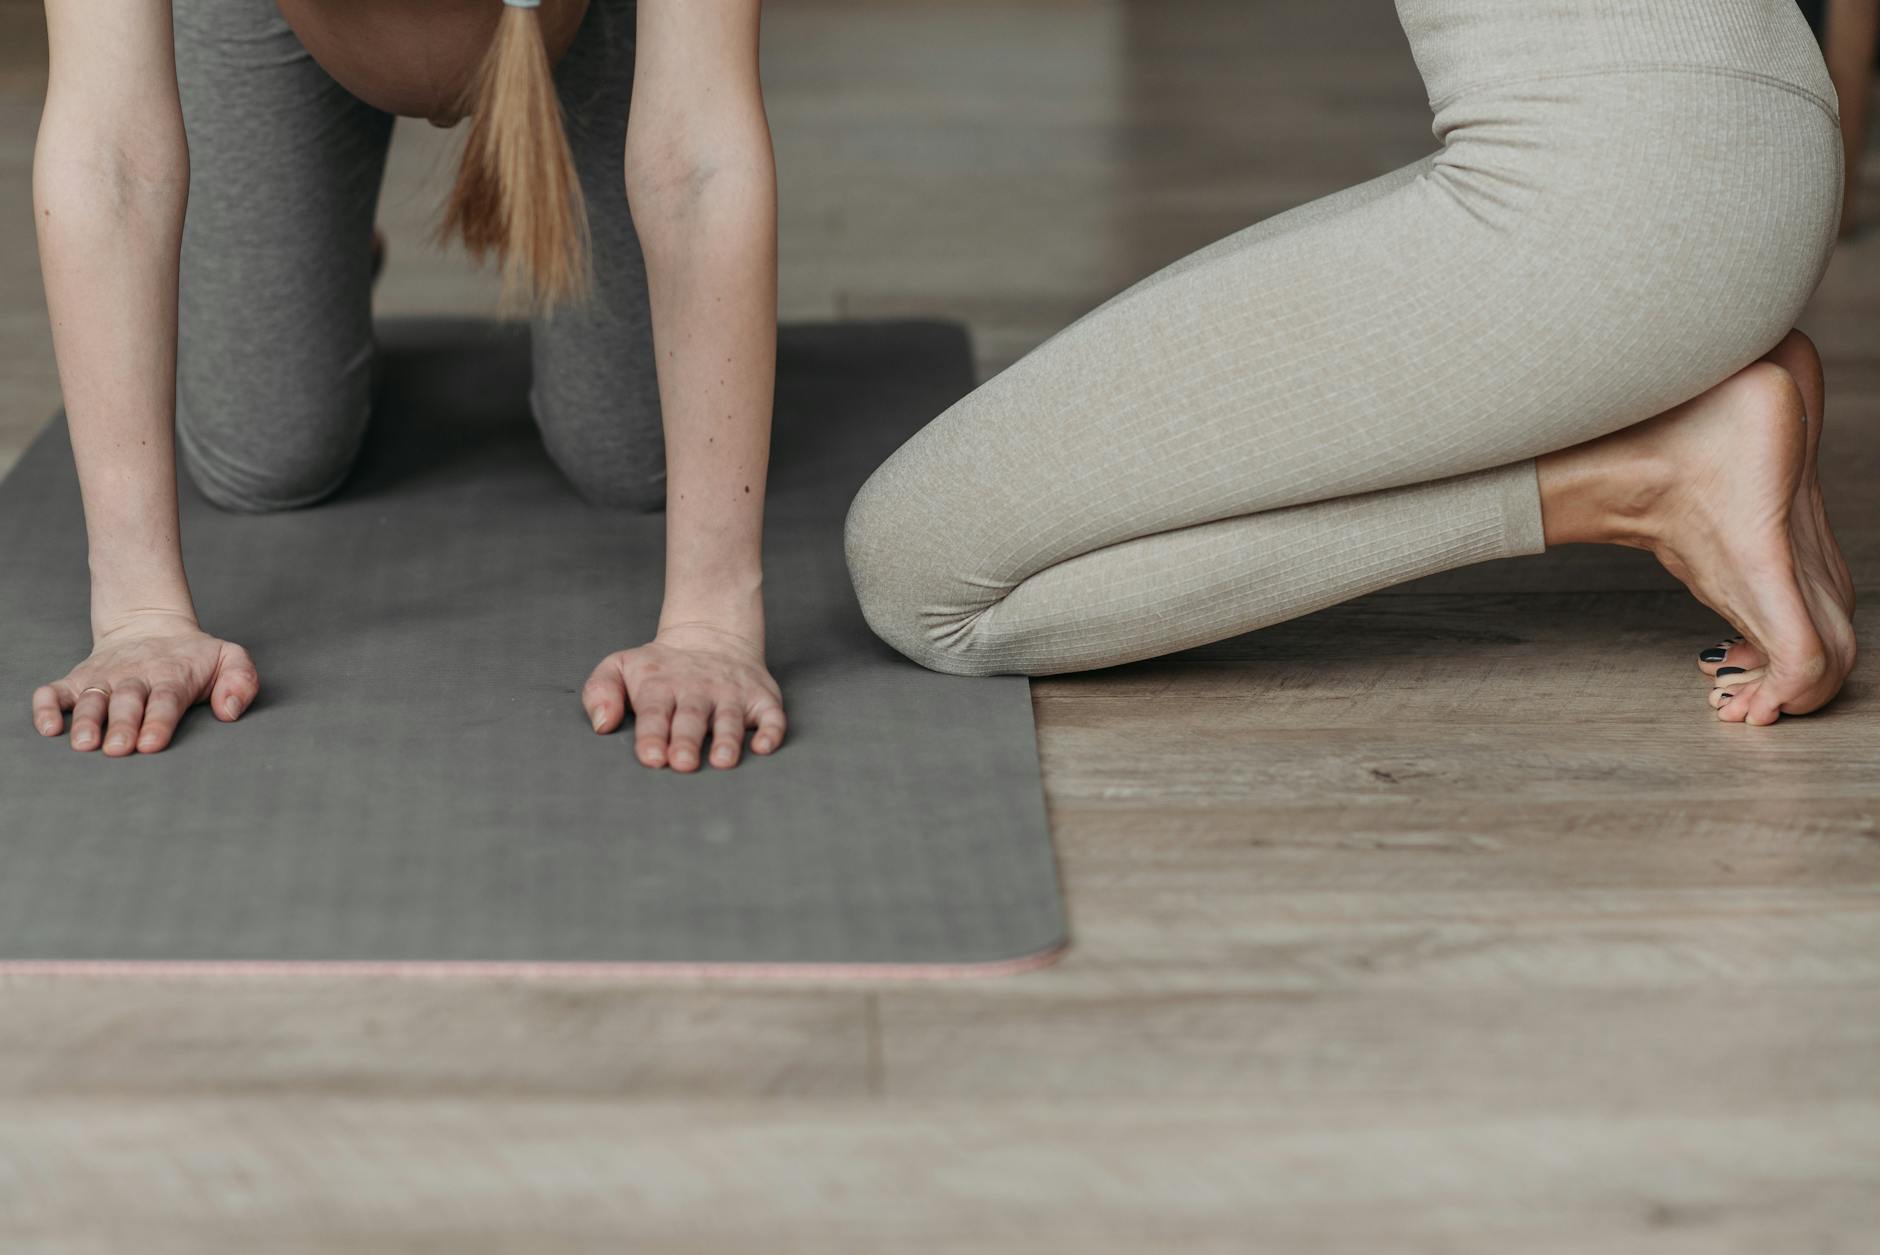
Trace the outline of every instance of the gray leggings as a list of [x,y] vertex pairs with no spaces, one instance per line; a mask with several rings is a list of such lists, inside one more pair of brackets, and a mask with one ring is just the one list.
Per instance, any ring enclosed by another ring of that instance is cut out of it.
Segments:
[[848,556],[863,611],[880,636],[913,659],[940,671],[1050,673],[1122,663],[1233,635],[1444,568],[1543,548],[1534,458],[1642,421],[1715,385],[1776,345],[1817,284],[1835,239],[1841,168],[1832,85],[1793,0],[1401,0],[1398,11],[1429,94],[1440,150],[1409,167],[1249,228],[1178,263],[1097,309],[944,413],[894,455],[864,487],[849,515]]
[[[255,0],[177,0],[174,20],[178,76],[191,159],[191,181],[182,252],[177,421],[182,458],[204,495],[226,509],[265,512],[310,504],[337,490],[357,456],[369,416],[374,348],[371,314],[370,241],[393,118],[353,97],[314,62],[273,4]],[[624,194],[623,151],[634,64],[633,0],[596,0],[555,75],[589,210],[597,284],[589,308],[561,310],[532,326],[533,409],[549,453],[583,497],[606,506],[656,510],[664,498],[665,464],[643,260]]]

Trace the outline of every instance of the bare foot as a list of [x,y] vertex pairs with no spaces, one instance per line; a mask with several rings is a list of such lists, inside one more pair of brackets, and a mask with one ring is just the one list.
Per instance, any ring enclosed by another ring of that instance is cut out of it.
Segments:
[[1725,676],[1710,700],[1724,721],[1770,724],[1783,713],[1802,714],[1826,704],[1839,690],[1854,662],[1854,645],[1848,603],[1835,572],[1843,570],[1809,473],[1815,435],[1807,422],[1803,383],[1784,365],[1766,358],[1691,401],[1634,427],[1539,459],[1544,525],[1548,544],[1591,541],[1646,547],[1703,602],[1739,628],[1745,640],[1729,647],[1736,658],[1754,657],[1758,665]]
[[[1797,539],[1797,551],[1817,628],[1826,638],[1841,633],[1850,662],[1855,648],[1851,626],[1855,595],[1851,573],[1827,519],[1817,472],[1825,412],[1825,386],[1819,357],[1809,337],[1794,330],[1764,360],[1778,364],[1794,378],[1801,393],[1808,422],[1804,471],[1792,504],[1792,527]],[[1712,693],[1719,695],[1760,676],[1768,660],[1755,644],[1738,635],[1707,648],[1699,653],[1699,670],[1719,681]]]

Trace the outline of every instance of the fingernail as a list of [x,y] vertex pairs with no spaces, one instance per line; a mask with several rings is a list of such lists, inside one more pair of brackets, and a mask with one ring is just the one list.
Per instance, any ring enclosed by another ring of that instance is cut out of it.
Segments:
[[1717,676],[1723,676],[1733,674],[1740,674],[1744,673],[1746,669],[1741,667],[1724,667],[1718,669],[1714,674]]
[[592,724],[595,731],[599,732],[605,721],[604,713],[597,712],[592,715]]
[[53,720],[47,719],[40,724],[40,731],[50,734],[57,730],[57,725]]
[[226,708],[227,712],[231,717],[239,715],[241,708],[240,698],[231,696],[226,703]]
[[1700,660],[1704,662],[1720,662],[1724,660],[1727,654],[1727,647],[1714,647],[1700,652]]

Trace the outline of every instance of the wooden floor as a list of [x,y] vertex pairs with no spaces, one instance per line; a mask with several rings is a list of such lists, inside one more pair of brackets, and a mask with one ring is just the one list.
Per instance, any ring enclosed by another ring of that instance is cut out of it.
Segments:
[[[1035,976],[938,988],[619,987],[579,983],[11,981],[0,987],[0,1251],[117,1252],[1013,1251],[1854,1253],[1880,1250],[1880,714],[1872,661],[1829,712],[1760,730],[1712,721],[1692,662],[1722,628],[1634,552],[1587,550],[1459,572],[1179,658],[1034,686],[1046,781],[1077,945],[1062,965]],[[789,317],[949,314],[974,325],[984,367],[995,369],[1130,279],[1239,225],[1413,159],[1432,146],[1420,87],[1384,1],[1075,3],[1070,0],[776,0],[766,50],[785,199],[783,300]],[[1829,363],[1829,496],[1870,605],[1880,591],[1880,231],[1871,228],[1839,254],[1806,321]],[[43,73],[34,8],[0,1],[0,319],[0,453],[9,461],[57,402],[27,214],[30,145]],[[420,125],[401,132],[384,208],[393,254],[381,301],[388,311],[487,307],[489,283],[422,248],[441,140]],[[1880,150],[1866,154],[1869,217],[1880,215]]]

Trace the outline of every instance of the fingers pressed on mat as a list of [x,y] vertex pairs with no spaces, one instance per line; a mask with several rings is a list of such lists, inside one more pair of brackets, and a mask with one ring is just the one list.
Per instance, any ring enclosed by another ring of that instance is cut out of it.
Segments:
[[145,705],[141,731],[136,742],[136,750],[141,753],[159,752],[170,744],[176,727],[190,703],[187,694],[175,686],[161,685],[153,689]]
[[786,730],[787,722],[783,709],[774,702],[759,706],[754,713],[753,719],[756,729],[751,745],[752,751],[758,754],[768,754],[774,752],[781,744]]
[[603,734],[616,730],[623,723],[627,707],[627,691],[624,679],[610,659],[598,666],[583,687],[582,702],[594,731]]
[[714,714],[712,723],[711,764],[719,768],[729,768],[736,765],[741,755],[743,738],[746,722],[740,710],[732,706],[720,705]]
[[36,689],[32,697],[33,720],[36,730],[43,736],[56,738],[64,729],[64,712],[74,706],[75,696],[66,683],[62,681],[55,684],[44,685]]
[[110,697],[103,689],[89,688],[76,695],[71,728],[71,745],[74,750],[89,751],[96,749],[102,742],[104,721]]
[[668,751],[673,713],[673,701],[670,695],[659,692],[635,694],[635,753],[640,762],[649,767],[664,767],[668,761]]
[[213,715],[226,722],[240,718],[259,694],[259,675],[246,649],[230,644],[225,646],[215,682],[211,687],[210,705]]
[[143,719],[148,690],[141,682],[118,683],[113,689],[108,705],[108,720],[104,737],[104,754],[113,757],[128,755],[133,752]]
[[695,771],[700,764],[701,746],[707,732],[709,711],[702,705],[690,699],[679,704],[672,719],[671,734],[667,757],[670,767],[681,772]]

